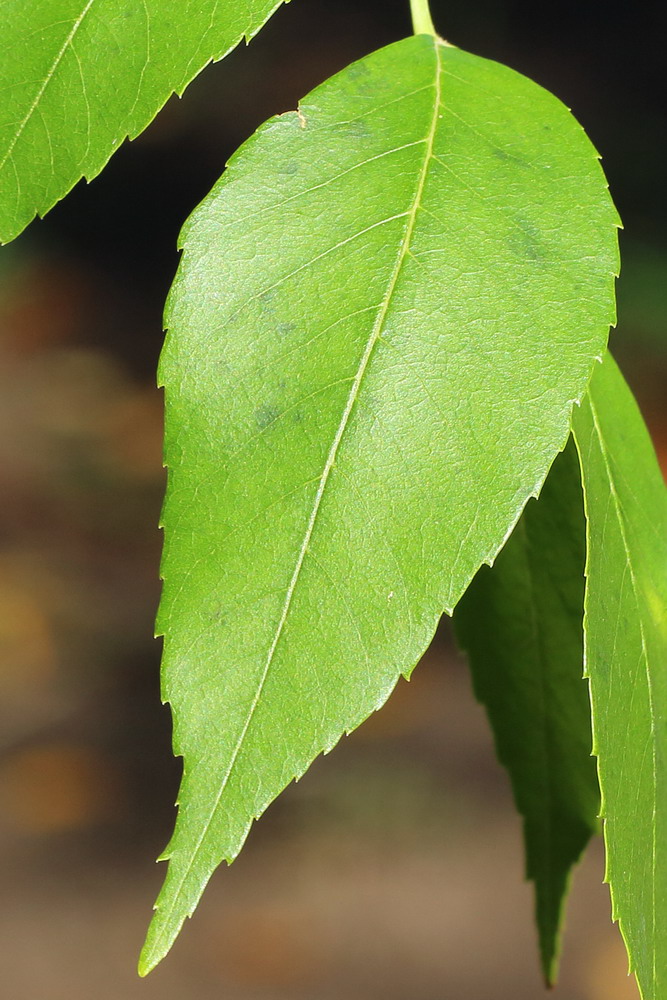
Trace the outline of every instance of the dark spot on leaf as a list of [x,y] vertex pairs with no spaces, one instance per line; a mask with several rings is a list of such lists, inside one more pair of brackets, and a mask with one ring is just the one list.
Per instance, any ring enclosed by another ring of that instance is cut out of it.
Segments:
[[498,147],[493,147],[493,156],[502,161],[506,161],[526,169],[530,169],[532,166],[532,162],[522,157]]
[[270,289],[257,297],[262,311],[270,314],[274,312],[273,302],[277,293],[277,289]]
[[520,253],[528,259],[533,261],[544,260],[546,256],[543,244],[541,231],[527,218],[520,214],[514,215],[517,228],[512,239],[513,246],[516,252]]
[[209,623],[215,623],[223,627],[227,625],[227,620],[223,615],[223,605],[220,604],[211,608],[207,616]]
[[280,416],[281,412],[276,406],[268,404],[264,404],[255,410],[254,416],[257,426],[261,431],[277,420]]
[[364,121],[352,121],[345,124],[345,130],[350,137],[362,139],[367,139],[371,137],[373,133],[368,124]]
[[371,75],[368,67],[364,61],[357,61],[348,67],[346,72],[349,79],[358,80]]

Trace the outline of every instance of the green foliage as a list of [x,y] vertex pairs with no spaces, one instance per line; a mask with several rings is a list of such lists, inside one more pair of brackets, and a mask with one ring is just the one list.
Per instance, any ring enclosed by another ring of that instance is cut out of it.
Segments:
[[563,904],[571,870],[597,827],[600,799],[595,763],[591,755],[591,724],[588,694],[583,677],[583,633],[585,529],[581,479],[576,451],[572,441],[554,463],[538,500],[529,502],[516,529],[492,568],[483,567],[456,608],[455,623],[459,639],[468,652],[476,694],[487,710],[495,736],[498,756],[510,773],[517,805],[524,818],[528,877],[535,881],[537,918],[544,975],[549,984],[555,980]]
[[607,879],[611,885],[614,917],[619,921],[644,1000],[662,1000],[667,989],[667,647],[667,491],[646,430],[634,400],[611,357],[595,373],[587,398],[574,419],[574,432],[581,460],[588,530],[586,610],[586,670],[590,680],[595,752],[598,756],[607,858]]
[[83,177],[90,179],[97,175],[126,137],[134,138],[143,131],[173,92],[180,93],[208,62],[221,58],[243,38],[251,38],[280,4],[281,0],[235,0],[221,4],[216,0],[179,0],[179,4],[156,0],[40,0],[36,4],[18,0],[0,0],[0,22],[2,26],[2,101],[0,105],[0,242],[7,242],[19,234],[36,214],[43,215]]
[[[645,1000],[661,1000],[667,988],[667,897],[665,752],[667,708],[667,496],[644,426],[619,372],[605,354],[618,263],[615,214],[594,149],[565,107],[534,83],[495,63],[465,53],[435,38],[426,0],[411,0],[416,36],[367,57],[316,89],[295,112],[270,120],[244,145],[183,232],[184,257],[170,297],[160,379],[166,388],[166,459],[169,469],[160,631],[165,634],[163,690],[175,713],[175,750],[185,758],[176,832],[164,855],[170,862],[139,967],[144,974],[166,953],[217,864],[238,854],[252,822],[285,786],[386,700],[401,674],[408,677],[444,613],[457,610],[457,625],[525,821],[528,875],[534,880],[545,977],[553,979],[563,900],[571,869],[596,826],[598,787],[591,755],[591,712],[581,674],[586,661],[613,901]],[[81,178],[96,175],[125,137],[138,135],[174,91],[180,93],[201,68],[259,30],[279,1],[48,0],[35,4],[0,0],[3,29],[0,124],[0,241],[15,237],[36,213],[43,214]]]
[[146,971],[165,953],[216,865],[237,855],[251,823],[287,783],[385,701],[401,673],[407,676],[429,643],[443,609],[450,613],[481,563],[494,558],[529,496],[535,493],[568,433],[571,403],[584,393],[594,358],[603,351],[613,310],[612,281],[616,267],[616,218],[594,150],[566,109],[547,92],[505,68],[422,36],[397,43],[348,68],[308,97],[297,112],[270,121],[236,154],[222,180],[185,228],[183,261],[167,309],[169,332],[160,368],[166,391],[166,460],[169,470],[160,631],[165,633],[164,694],[175,710],[177,751],[185,756],[177,830],[166,852],[170,866],[141,964]]

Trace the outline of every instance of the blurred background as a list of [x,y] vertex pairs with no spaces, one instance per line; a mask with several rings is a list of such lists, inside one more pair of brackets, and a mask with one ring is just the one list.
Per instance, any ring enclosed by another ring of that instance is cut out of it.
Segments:
[[[268,116],[288,109],[331,72],[410,31],[407,0],[298,0],[280,10],[254,43],[204,72],[180,101],[174,98],[142,138],[124,146],[99,178],[75,192],[0,254],[0,967],[6,1000],[178,998],[241,1000],[441,1000],[525,1000],[543,996],[532,922],[532,890],[523,880],[521,832],[506,777],[494,760],[489,732],[446,622],[410,684],[401,683],[388,706],[287,791],[254,829],[239,861],[215,876],[200,909],[165,963],[146,981],[136,979],[135,962],[162,873],[152,862],[169,837],[180,766],[170,755],[170,714],[159,704],[159,643],[150,638],[159,592],[162,397],[155,384],[163,301],[177,264],[176,237],[184,219],[217,179],[229,154]],[[451,42],[509,64],[549,88],[574,110],[600,151],[625,227],[616,352],[642,404],[662,460],[667,465],[667,255],[664,159],[667,143],[665,106],[660,103],[666,13],[662,3],[601,7],[598,0],[567,0],[548,6],[517,0],[431,0],[436,26]],[[616,929],[611,924],[599,842],[576,873],[564,945],[560,1000],[637,1000]]]

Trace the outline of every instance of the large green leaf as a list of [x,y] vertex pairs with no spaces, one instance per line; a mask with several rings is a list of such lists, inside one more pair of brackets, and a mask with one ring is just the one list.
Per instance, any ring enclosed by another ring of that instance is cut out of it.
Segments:
[[236,856],[251,824],[283,787],[385,701],[401,673],[407,675],[428,644],[443,610],[451,611],[481,563],[493,558],[568,436],[572,402],[584,393],[595,357],[602,354],[613,312],[613,275],[617,268],[616,218],[594,150],[565,107],[542,89],[508,69],[422,36],[405,40],[362,60],[313,92],[298,111],[271,120],[248,141],[183,232],[185,252],[170,300],[161,378],[166,386],[166,459],[169,470],[160,632],[165,633],[164,694],[175,710],[175,749],[185,757],[177,829],[165,855],[171,861],[140,965],[145,972],[165,953],[219,861]]
[[587,588],[585,621],[587,666],[593,710],[594,749],[597,754],[607,855],[607,878],[611,887],[614,918],[619,921],[644,1000],[663,1000],[667,993],[667,493],[647,431],[631,394],[611,357],[594,374],[588,395],[573,422],[581,462],[588,524]]
[[553,464],[538,501],[530,501],[513,533],[492,568],[482,567],[455,611],[454,621],[461,643],[468,651],[476,694],[488,712],[500,759],[509,772],[518,808],[523,815],[528,877],[535,882],[537,919],[543,968],[548,983],[555,981],[563,906],[571,870],[597,827],[600,799],[595,762],[591,754],[591,723],[588,690],[583,678],[583,634],[585,527],[580,470],[573,442]]
[[187,0],[39,0],[0,0],[0,23],[2,27],[2,57],[0,69],[0,242],[7,242],[19,234],[37,213],[44,215],[83,175],[89,179],[97,175],[126,137],[135,137],[146,127],[173,92],[180,93],[209,61],[221,58],[243,38],[252,37],[280,4],[281,0]]

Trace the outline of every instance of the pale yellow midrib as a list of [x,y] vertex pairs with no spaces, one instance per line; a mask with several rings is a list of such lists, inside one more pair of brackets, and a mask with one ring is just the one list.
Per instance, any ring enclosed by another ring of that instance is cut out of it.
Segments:
[[437,66],[436,71],[434,112],[430,130],[426,140],[426,150],[412,209],[409,215],[405,233],[387,289],[385,298],[379,311],[347,400],[346,406],[324,466],[311,515],[288,589],[281,616],[253,702],[231,758],[229,765],[202,831],[173,895],[169,909],[163,913],[163,924],[168,920],[175,908],[182,889],[193,867],[229,780],[261,696],[273,658],[289,614],[291,604],[315,525],[328,480],[372,354],[381,333],[398,280],[410,246],[433,152],[441,102],[441,72],[440,43],[434,39]]

